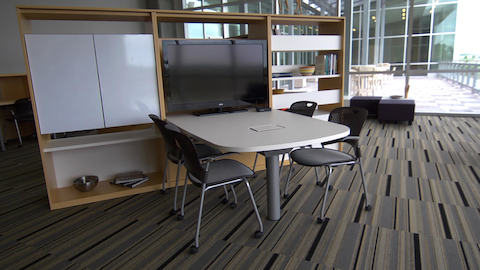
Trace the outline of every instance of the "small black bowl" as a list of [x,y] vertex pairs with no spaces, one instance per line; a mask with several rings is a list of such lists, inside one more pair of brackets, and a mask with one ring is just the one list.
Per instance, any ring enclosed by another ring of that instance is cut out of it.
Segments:
[[98,176],[88,175],[90,176],[83,176],[78,178],[74,180],[73,184],[76,189],[83,192],[87,192],[91,190],[97,185],[98,181]]

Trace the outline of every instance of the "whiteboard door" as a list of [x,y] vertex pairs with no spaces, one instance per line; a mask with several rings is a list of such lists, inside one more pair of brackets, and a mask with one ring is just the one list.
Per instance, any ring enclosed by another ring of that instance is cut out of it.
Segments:
[[152,35],[146,34],[124,34],[120,35],[94,35],[97,61],[104,113],[106,127],[111,127],[147,123],[152,123],[147,114],[155,114],[159,115],[159,104],[157,86],[156,69]]
[[29,63],[41,134],[55,133],[73,131],[103,128],[104,124],[94,50],[93,35],[25,35]]

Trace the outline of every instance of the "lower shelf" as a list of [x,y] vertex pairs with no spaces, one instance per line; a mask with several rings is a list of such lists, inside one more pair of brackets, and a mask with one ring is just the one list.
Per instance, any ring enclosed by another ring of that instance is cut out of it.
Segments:
[[[134,188],[122,187],[122,186],[110,184],[109,180],[100,181],[94,189],[88,192],[81,192],[71,186],[49,189],[49,195],[50,209],[57,209],[101,201],[127,196],[148,192],[161,190],[162,188],[163,172],[148,173],[149,179],[150,180]],[[228,156],[228,158],[234,159],[240,161],[248,166],[252,167],[255,156],[255,153],[240,153],[242,154]],[[166,188],[170,188],[175,186],[176,165],[170,162],[167,173],[168,178],[166,184]],[[265,163],[263,158],[259,158],[256,168],[257,171],[265,169]],[[180,176],[180,184],[183,185],[184,173],[184,169],[182,169]]]
[[88,192],[81,192],[77,190],[72,186],[62,188],[52,189],[50,191],[50,207],[52,210],[100,201],[117,198],[142,193],[159,190],[162,188],[162,173],[152,173],[148,175],[150,180],[134,188],[124,187],[117,185],[111,184],[110,181],[100,181],[94,189]]

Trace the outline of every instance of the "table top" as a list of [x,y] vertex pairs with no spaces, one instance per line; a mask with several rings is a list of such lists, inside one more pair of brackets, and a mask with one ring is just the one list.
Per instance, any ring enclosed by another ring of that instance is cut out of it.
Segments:
[[203,116],[196,116],[189,114],[167,116],[167,121],[171,122],[187,133],[202,140],[206,141],[224,151],[245,152],[257,152],[270,151],[321,143],[337,139],[347,136],[351,130],[346,126],[279,110],[274,110],[266,112],[257,112],[253,110],[246,112],[218,114]]

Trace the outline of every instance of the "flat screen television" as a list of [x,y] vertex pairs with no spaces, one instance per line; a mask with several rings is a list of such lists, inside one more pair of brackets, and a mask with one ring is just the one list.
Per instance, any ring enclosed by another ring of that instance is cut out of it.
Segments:
[[260,107],[268,106],[268,81],[267,58],[267,45],[265,40],[163,40],[163,84],[166,102],[167,112],[189,111],[204,112],[226,111],[238,108],[243,108],[254,105]]

